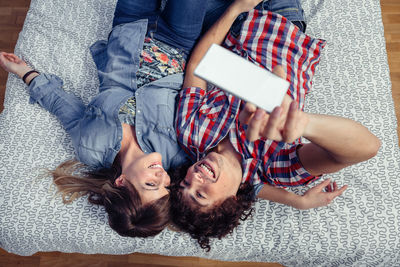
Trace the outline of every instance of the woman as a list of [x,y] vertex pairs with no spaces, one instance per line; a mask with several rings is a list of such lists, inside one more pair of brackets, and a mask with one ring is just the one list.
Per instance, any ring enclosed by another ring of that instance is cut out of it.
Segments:
[[[248,13],[249,18],[238,33],[229,33],[224,45],[232,50],[264,67],[273,69],[274,73],[290,81],[291,85],[281,106],[276,108],[269,114],[215,87],[209,88],[206,82],[193,74],[195,68],[212,43],[221,44],[236,18],[240,13],[250,10],[258,1],[235,1],[197,44],[188,63],[177,112],[177,126],[178,140],[194,162],[181,177],[184,178],[171,190],[171,218],[180,229],[186,231],[196,238],[202,248],[210,249],[209,241],[212,236],[220,238],[233,231],[240,221],[248,218],[252,211],[251,205],[255,197],[277,202],[301,209],[309,209],[327,205],[346,190],[347,186],[339,187],[328,179],[310,189],[302,196],[290,192],[278,187],[286,187],[306,185],[320,178],[321,174],[335,172],[353,164],[369,159],[376,154],[380,146],[380,141],[362,125],[351,120],[332,116],[306,113],[302,111],[308,87],[307,73],[302,70],[315,68],[323,42],[305,35],[295,26],[286,19],[274,13],[255,10]],[[279,6],[275,11],[296,10],[301,18],[302,10],[298,1],[271,0],[264,3],[270,7]],[[302,145],[298,139],[303,136],[311,142]],[[305,23],[297,23],[301,27]],[[237,25],[233,24],[234,31]]]
[[169,194],[167,189],[171,180],[165,170],[178,166],[186,161],[186,156],[177,144],[174,124],[175,100],[183,82],[182,75],[186,58],[200,34],[207,3],[202,0],[169,0],[161,13],[159,0],[140,0],[132,1],[122,0],[117,3],[112,31],[107,41],[98,41],[90,49],[97,67],[100,84],[99,92],[86,107],[79,98],[62,91],[62,80],[54,75],[38,73],[13,54],[0,52],[0,64],[7,71],[18,75],[28,86],[31,103],[38,103],[58,118],[72,139],[77,160],[65,162],[52,172],[54,181],[63,197],[64,202],[72,202],[76,197],[87,195],[90,202],[104,206],[109,216],[109,225],[121,235],[146,237],[159,233],[169,221]]

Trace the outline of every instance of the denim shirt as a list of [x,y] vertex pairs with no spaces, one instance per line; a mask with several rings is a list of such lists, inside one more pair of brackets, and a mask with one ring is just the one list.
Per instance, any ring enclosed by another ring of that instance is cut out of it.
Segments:
[[43,74],[36,77],[29,86],[30,102],[39,104],[58,118],[72,139],[77,159],[81,162],[95,168],[110,167],[121,147],[122,133],[122,125],[118,118],[118,112],[121,106],[132,96],[136,96],[136,117],[135,126],[136,136],[140,147],[145,153],[158,152],[162,154],[162,164],[166,170],[180,165],[187,161],[186,155],[177,142],[174,121],[178,94],[183,82],[183,74],[171,75],[138,88],[136,86],[136,72],[139,66],[139,59],[147,27],[147,20],[140,20],[135,22],[118,25],[114,28],[109,37],[108,41],[97,41],[90,49],[97,68],[100,83],[99,94],[95,96],[87,106],[83,104],[82,100],[62,90],[63,81],[55,75]]

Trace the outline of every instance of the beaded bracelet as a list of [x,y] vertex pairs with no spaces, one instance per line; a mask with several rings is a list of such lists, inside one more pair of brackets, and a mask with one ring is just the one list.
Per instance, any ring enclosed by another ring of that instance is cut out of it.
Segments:
[[[34,73],[41,74],[37,71],[35,70],[31,70],[26,73],[25,74],[22,79],[24,83],[26,83],[26,79],[30,74]],[[28,87],[32,81],[33,81],[33,79],[29,82]]]

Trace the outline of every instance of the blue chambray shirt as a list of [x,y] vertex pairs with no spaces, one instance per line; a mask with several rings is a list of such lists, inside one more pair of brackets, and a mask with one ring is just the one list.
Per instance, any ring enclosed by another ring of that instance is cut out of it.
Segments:
[[55,75],[42,74],[35,78],[29,86],[30,102],[39,104],[58,118],[72,139],[77,159],[81,162],[95,168],[110,167],[121,147],[122,133],[122,126],[118,118],[119,108],[134,94],[136,98],[136,113],[135,130],[139,145],[145,153],[158,152],[162,154],[162,164],[166,170],[180,165],[187,161],[186,154],[180,147],[177,141],[174,121],[178,94],[183,82],[183,74],[171,75],[148,84],[140,88],[136,87],[136,74],[147,28],[147,20],[140,20],[135,22],[118,25],[114,28],[109,37],[108,41],[97,41],[90,49],[98,70],[98,74],[100,83],[99,94],[93,98],[87,106],[83,104],[82,100],[62,90],[63,81]]

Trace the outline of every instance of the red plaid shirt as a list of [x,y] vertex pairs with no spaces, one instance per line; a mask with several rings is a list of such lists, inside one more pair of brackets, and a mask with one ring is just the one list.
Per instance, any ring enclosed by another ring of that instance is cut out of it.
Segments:
[[[177,114],[177,128],[178,140],[184,149],[191,157],[195,161],[201,158],[211,149],[219,144],[225,137],[229,139],[234,148],[242,156],[243,182],[249,182],[255,185],[262,183],[267,183],[277,186],[295,186],[307,184],[316,178],[308,173],[302,166],[298,158],[296,151],[300,141],[293,144],[260,139],[253,142],[246,141],[245,129],[238,119],[239,114],[244,104],[241,100],[215,87],[208,90],[201,88],[192,87],[181,90]],[[314,39],[299,31],[298,28],[281,16],[271,12],[252,10],[243,25],[241,33],[237,39],[228,33],[224,46],[262,67],[270,69],[278,63],[286,69],[287,79],[292,83],[287,93],[298,102],[299,106],[303,109],[306,92],[311,85],[311,78],[319,61],[320,51],[325,44],[322,40]]]

